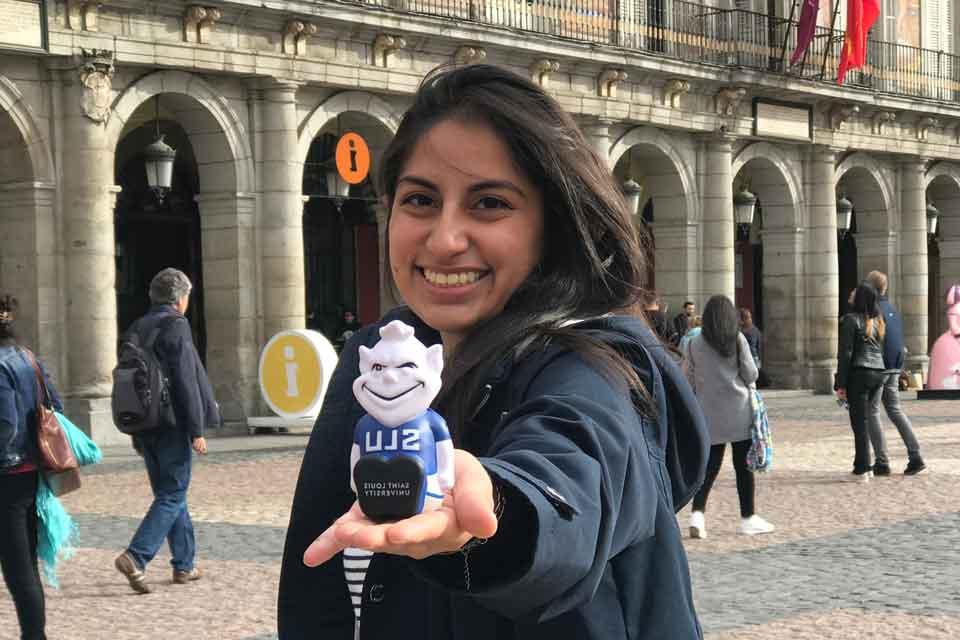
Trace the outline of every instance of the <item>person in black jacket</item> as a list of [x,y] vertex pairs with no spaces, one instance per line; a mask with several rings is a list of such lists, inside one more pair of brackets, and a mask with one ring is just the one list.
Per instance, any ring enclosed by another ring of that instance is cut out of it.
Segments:
[[848,402],[849,414],[854,437],[855,451],[852,480],[866,482],[870,479],[872,467],[867,425],[870,408],[879,401],[886,375],[886,369],[883,358],[885,327],[885,322],[879,307],[879,296],[875,288],[865,280],[857,288],[854,293],[853,311],[842,318],[840,326],[838,355],[837,394],[839,398]]
[[886,274],[879,271],[871,271],[866,278],[879,293],[879,306],[885,322],[884,351],[884,362],[886,371],[881,398],[870,409],[868,425],[871,442],[874,450],[875,462],[873,469],[874,476],[889,476],[891,472],[880,416],[881,401],[889,419],[895,426],[908,452],[908,463],[903,473],[908,476],[916,475],[926,470],[926,465],[921,455],[919,443],[915,435],[910,421],[901,408],[899,392],[899,377],[903,368],[905,351],[901,317],[887,297],[888,280]]
[[[415,638],[425,640],[697,639],[702,637],[693,603],[688,566],[674,514],[702,481],[708,446],[703,418],[681,373],[642,319],[609,315],[634,305],[645,270],[638,237],[618,187],[567,113],[542,88],[511,72],[480,63],[428,76],[382,158],[380,188],[388,207],[389,266],[398,290],[408,304],[354,335],[343,349],[303,460],[288,529],[278,596],[278,627],[280,640]],[[442,391],[433,406],[449,424],[455,444],[456,484],[440,509],[379,526],[362,517],[349,486],[349,457],[355,423],[364,413],[349,388],[358,374],[358,348],[376,343],[380,325],[403,318],[426,345],[442,343],[446,358]],[[673,457],[667,451],[670,430],[683,441]],[[367,566],[352,552],[354,548],[375,552]],[[357,622],[346,575],[356,589]]]
[[14,323],[18,305],[16,299],[8,295],[0,299],[0,564],[5,582],[13,600],[23,640],[45,640],[45,598],[38,567],[38,522],[36,496],[40,474],[40,460],[37,448],[37,395],[39,387],[32,359],[36,361],[44,379],[52,407],[58,411],[63,411],[60,399],[41,362],[16,342]]
[[143,456],[153,492],[154,500],[129,545],[115,560],[115,568],[124,575],[135,592],[143,594],[152,591],[145,578],[145,569],[166,539],[170,544],[173,583],[182,584],[201,578],[201,571],[195,564],[195,537],[186,499],[192,468],[192,450],[203,455],[207,450],[203,428],[220,419],[212,389],[193,342],[190,326],[185,317],[192,285],[186,275],[177,269],[167,268],[155,275],[151,282],[149,292],[152,307],[147,314],[136,321],[128,330],[137,332],[143,341],[155,327],[162,327],[153,349],[170,383],[173,423],[133,436],[134,447]]

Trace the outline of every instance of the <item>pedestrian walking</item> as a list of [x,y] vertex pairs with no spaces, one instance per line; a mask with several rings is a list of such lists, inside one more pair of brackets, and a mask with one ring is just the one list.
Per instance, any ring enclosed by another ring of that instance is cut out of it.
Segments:
[[887,297],[888,283],[887,275],[880,271],[870,271],[866,278],[877,291],[879,295],[879,307],[884,319],[885,327],[883,359],[886,370],[880,400],[871,405],[868,422],[868,431],[874,452],[873,476],[890,476],[891,470],[880,414],[881,403],[890,420],[896,428],[907,450],[908,463],[903,473],[908,476],[919,474],[926,470],[926,465],[921,455],[919,443],[915,435],[910,421],[903,411],[900,403],[899,380],[903,369],[905,352],[901,317]]
[[696,314],[696,307],[694,302],[689,300],[684,302],[682,311],[673,318],[673,326],[675,337],[675,343],[678,344],[692,326],[693,320]]
[[649,291],[642,294],[641,305],[641,311],[648,324],[654,332],[664,343],[673,345],[677,343],[676,333],[672,323],[668,320],[666,315],[661,306],[661,302],[655,292]]
[[36,496],[40,477],[40,461],[37,446],[37,397],[39,387],[32,359],[36,360],[45,380],[50,401],[54,409],[62,411],[61,401],[40,360],[29,354],[25,347],[18,344],[14,326],[18,305],[16,299],[7,295],[0,299],[0,562],[4,579],[15,606],[22,640],[45,640],[45,598],[38,565],[38,520]]
[[125,576],[134,592],[144,594],[152,591],[145,578],[145,569],[166,539],[172,554],[172,576],[174,584],[183,584],[199,579],[202,573],[195,563],[195,535],[187,504],[187,493],[191,479],[192,453],[205,454],[207,449],[203,428],[219,418],[211,386],[194,345],[189,323],[185,318],[192,286],[187,276],[177,269],[167,268],[155,275],[148,290],[152,307],[145,315],[134,322],[128,330],[138,336],[142,345],[154,330],[158,329],[153,346],[154,353],[169,382],[170,404],[171,410],[156,428],[133,435],[133,444],[144,460],[154,499],[128,547],[115,560],[115,568]]
[[886,325],[879,304],[879,296],[876,289],[867,281],[863,281],[854,291],[853,310],[842,318],[840,325],[837,377],[837,394],[840,399],[847,401],[851,426],[854,436],[855,453],[852,474],[849,479],[860,482],[868,482],[872,472],[870,446],[867,423],[873,406],[880,403],[887,370],[884,361],[884,352]]
[[[554,98],[526,78],[496,67],[479,64],[438,71],[424,82],[383,157],[380,180],[388,212],[389,266],[398,289],[408,305],[356,333],[344,348],[304,458],[292,510],[280,580],[278,621],[280,639],[353,639],[356,629],[340,554],[345,547],[374,550],[363,582],[359,637],[364,640],[397,636],[432,640],[668,638],[690,640],[702,637],[692,599],[688,567],[674,513],[700,481],[706,455],[706,430],[689,387],[659,341],[639,318],[614,315],[634,304],[646,271],[637,233],[613,176]],[[412,325],[424,344],[442,344],[445,353],[444,386],[434,405],[450,427],[455,445],[455,485],[441,509],[377,526],[361,516],[349,487],[348,464],[355,423],[363,413],[350,388],[358,370],[358,349],[377,342],[379,328],[395,318]],[[689,445],[674,456],[690,466],[665,462],[666,430]]]
[[702,333],[702,316],[696,314],[692,319],[689,327],[684,335],[680,340],[679,349],[683,355],[687,354],[688,347],[691,340]]
[[754,324],[751,310],[744,308],[738,310],[739,315],[740,329],[749,344],[751,354],[758,371],[757,388],[766,388],[770,386],[770,380],[763,368],[762,362],[763,350],[763,335],[760,329]]
[[729,298],[723,295],[715,295],[709,299],[703,313],[702,333],[691,340],[684,363],[686,375],[694,390],[706,418],[711,444],[705,480],[695,497],[689,522],[690,536],[694,538],[705,538],[707,534],[705,514],[708,497],[722,465],[726,444],[731,444],[741,518],[737,529],[740,534],[754,535],[774,532],[774,525],[755,514],[755,474],[747,468],[747,453],[751,445],[750,430],[753,418],[750,390],[757,380],[758,372],[746,339],[740,331],[737,312]]

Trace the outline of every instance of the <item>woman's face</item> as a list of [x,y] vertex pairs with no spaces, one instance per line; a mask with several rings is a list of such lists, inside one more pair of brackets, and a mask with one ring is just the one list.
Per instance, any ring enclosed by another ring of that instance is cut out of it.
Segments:
[[389,240],[391,269],[400,294],[417,315],[439,332],[449,352],[477,325],[497,315],[540,259],[543,234],[543,208],[541,192],[516,168],[505,144],[489,125],[444,119],[419,139],[400,173],[390,215]]

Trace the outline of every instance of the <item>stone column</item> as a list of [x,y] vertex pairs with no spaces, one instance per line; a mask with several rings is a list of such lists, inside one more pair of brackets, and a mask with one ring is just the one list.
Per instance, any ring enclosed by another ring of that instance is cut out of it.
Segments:
[[669,220],[662,222],[653,222],[652,229],[655,245],[655,288],[662,298],[675,313],[679,313],[685,300],[697,300],[699,292],[697,286],[698,264],[698,228],[696,224],[680,220]]
[[277,332],[305,327],[305,283],[302,217],[303,213],[302,190],[302,170],[304,158],[298,156],[296,96],[297,85],[293,83],[272,83],[262,87],[259,104],[262,148],[259,153],[259,167],[261,190],[261,209],[259,217],[261,255],[260,262],[263,338],[266,342]]
[[798,365],[804,358],[803,250],[805,237],[804,229],[788,227],[761,231],[763,250],[763,320],[764,326],[763,365],[779,387],[802,388],[804,384],[804,373]]
[[591,121],[581,125],[581,129],[586,137],[587,141],[598,155],[609,168],[610,165],[610,157],[609,155],[611,146],[610,127],[612,123],[607,120],[600,119]]
[[[63,288],[64,314],[67,342],[67,377],[69,384],[65,393],[68,412],[74,422],[86,428],[96,442],[103,444],[119,438],[110,413],[111,373],[116,361],[117,321],[115,279],[114,205],[119,188],[114,185],[114,150],[107,139],[105,125],[108,114],[110,79],[112,71],[101,58],[77,70],[60,71],[63,86],[61,110],[62,146],[59,153],[62,205],[62,248],[64,259]],[[81,74],[90,81],[81,84]]]
[[195,197],[200,213],[203,262],[203,276],[206,326],[207,334],[206,367],[226,422],[242,421],[255,413],[259,396],[257,388],[258,358],[256,323],[256,286],[254,224],[255,198],[252,194],[223,193],[203,193]]
[[735,301],[735,266],[732,155],[732,137],[720,134],[710,134],[702,139],[699,181],[702,186],[702,279],[700,308],[712,295],[723,294]]
[[897,241],[896,234],[887,231],[856,233],[856,242],[859,274],[864,277],[873,270],[878,270],[889,275],[896,273],[896,247]]
[[818,145],[812,148],[807,160],[806,181],[809,221],[807,232],[806,261],[805,303],[807,328],[808,384],[818,393],[831,393],[836,362],[838,334],[839,271],[836,217],[835,149]]
[[55,385],[62,385],[63,378],[60,365],[62,325],[58,316],[58,288],[56,227],[54,215],[55,185],[30,182],[0,184],[0,236],[6,239],[0,261],[0,290],[14,296],[18,301],[17,327],[19,341],[41,357]]
[[928,274],[926,210],[925,162],[923,158],[909,158],[900,163],[901,209],[900,232],[900,272],[895,280],[901,285],[897,296],[903,321],[905,346],[907,350],[906,367],[914,371],[921,370],[926,371],[928,359],[927,353],[928,313]]

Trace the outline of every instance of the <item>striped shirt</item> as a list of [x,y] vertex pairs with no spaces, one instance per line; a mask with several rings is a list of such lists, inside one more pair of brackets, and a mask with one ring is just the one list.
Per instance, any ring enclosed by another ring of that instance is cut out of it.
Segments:
[[360,621],[363,586],[366,574],[373,552],[367,550],[352,548],[346,548],[343,553],[343,564],[345,577],[354,611],[357,629]]

